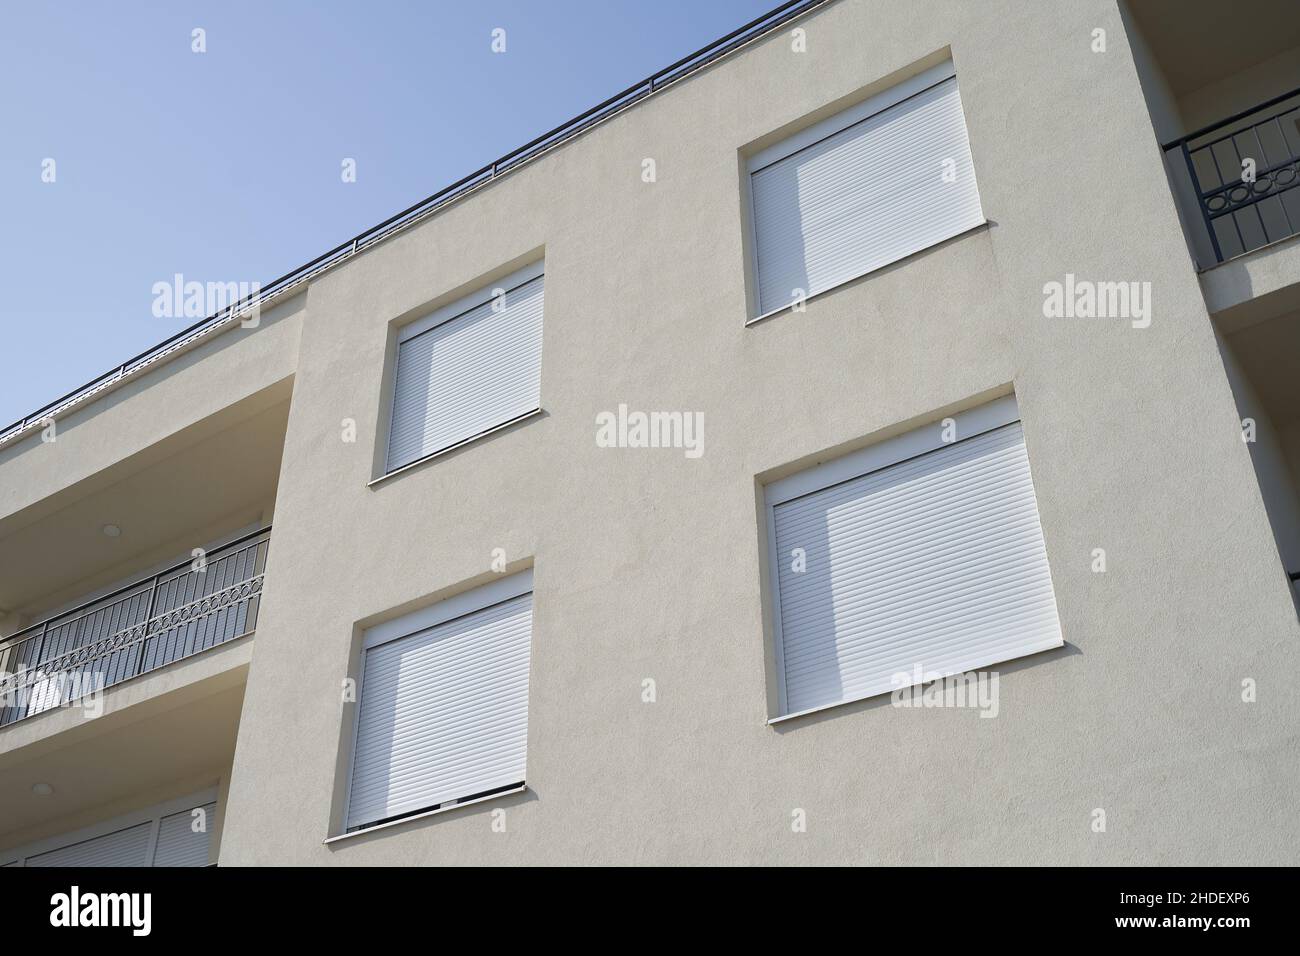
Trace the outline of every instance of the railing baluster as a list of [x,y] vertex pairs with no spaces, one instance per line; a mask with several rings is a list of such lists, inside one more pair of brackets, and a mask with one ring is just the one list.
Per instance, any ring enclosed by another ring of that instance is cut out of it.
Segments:
[[[50,622],[47,621],[43,629],[35,660],[32,666],[33,673],[43,666],[50,628]],[[26,703],[24,716],[31,716],[34,694],[29,691]],[[34,686],[39,687],[41,682],[37,682]]]
[[[202,589],[208,572],[206,567],[202,574],[191,574],[177,580],[173,600],[173,607],[185,606],[203,598]],[[177,629],[178,641],[183,641],[187,651],[199,650],[198,636],[202,625],[202,619],[194,619]]]
[[[1266,166],[1272,171],[1273,166],[1259,131],[1265,124],[1259,124],[1251,128],[1255,137]],[[1296,230],[1292,222],[1285,202],[1279,193],[1277,197],[1279,206],[1287,226],[1287,235],[1294,235]],[[1281,131],[1280,121],[1278,126]],[[1283,139],[1285,144],[1285,135]]]
[[[201,602],[207,599],[212,590],[211,582],[215,580],[220,571],[221,561],[211,561],[202,575],[196,575],[191,600]],[[207,615],[197,619],[194,631],[194,649],[199,650],[206,649],[206,640],[207,632],[211,624],[211,615]]]
[[1217,261],[1222,262],[1223,256],[1217,236],[1206,205],[1203,191],[1186,140],[1181,143],[1181,149],[1186,163],[1197,202]]
[[[1206,148],[1214,165],[1216,175],[1219,181],[1220,187],[1225,187],[1227,191],[1223,193],[1226,202],[1231,203],[1231,185],[1224,177],[1214,144]],[[1228,214],[1233,225],[1239,241],[1241,254],[1247,251],[1246,243],[1237,218],[1236,210],[1231,210]]]
[[[1279,114],[1273,119],[1277,126],[1282,140],[1283,147],[1287,154],[1293,156],[1300,155],[1300,148],[1293,147],[1287,134],[1285,126],[1282,122],[1282,118],[1295,110],[1290,110],[1285,113]],[[1296,119],[1300,124],[1300,114],[1298,114]]]
[[140,647],[135,666],[132,671],[132,677],[142,672],[142,667],[146,646],[148,642],[157,594],[159,575],[155,575],[151,583],[149,591],[149,599],[146,612],[144,616],[142,640],[139,641]]
[[[1251,199],[1254,195],[1253,183],[1247,182],[1244,177],[1245,156],[1243,157],[1237,141],[1237,133],[1230,138],[1237,160],[1237,168],[1242,171],[1239,181],[1240,185],[1247,190],[1247,200]],[[1262,244],[1267,245],[1270,240],[1267,226],[1262,215],[1260,202],[1252,202],[1251,205],[1256,213],[1264,240]]]
[[[47,620],[42,628],[39,644],[37,650],[36,657],[37,667],[42,658],[49,629],[49,621]],[[30,693],[24,703],[24,716],[30,715],[31,700]]]

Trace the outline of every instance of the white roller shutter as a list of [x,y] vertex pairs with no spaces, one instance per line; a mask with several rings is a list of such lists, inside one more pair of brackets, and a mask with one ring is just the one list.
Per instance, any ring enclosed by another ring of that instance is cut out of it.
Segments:
[[950,62],[758,155],[749,164],[760,315],[784,307],[798,297],[796,289],[809,297],[964,232],[984,222],[957,82]]
[[[778,581],[780,660],[785,715],[883,693],[912,682],[918,665],[927,679],[968,671],[1063,644],[1021,428],[1018,420],[773,505],[771,516]],[[804,550],[807,570],[798,571],[790,557],[796,548]]]
[[153,865],[157,867],[199,867],[208,865],[210,836],[216,819],[216,805],[215,801],[202,806],[206,831],[198,832],[194,830],[195,820],[193,809],[181,811],[161,818]]
[[104,867],[109,866],[142,867],[149,865],[147,855],[153,822],[145,822],[140,824],[27,858],[25,864],[29,867]]
[[387,461],[388,472],[421,458],[461,443],[539,409],[544,277],[539,273],[517,285],[502,284],[503,296],[493,297],[491,288],[448,309],[439,310],[437,324],[423,321],[405,329],[399,336]]
[[365,650],[347,824],[352,829],[525,781],[532,604],[531,593],[524,593]]

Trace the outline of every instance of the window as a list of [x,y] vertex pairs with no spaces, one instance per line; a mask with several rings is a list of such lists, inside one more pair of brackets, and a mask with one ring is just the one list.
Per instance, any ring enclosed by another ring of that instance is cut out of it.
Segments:
[[984,223],[953,64],[948,61],[751,157],[748,164],[759,316],[849,281]]
[[144,867],[208,866],[211,850],[211,835],[215,827],[217,806],[215,790],[209,790],[36,843],[14,852],[15,859],[4,866],[49,867],[94,867],[111,866]]
[[479,798],[490,793],[522,786],[525,777],[532,608],[532,571],[512,576],[366,631],[346,827],[353,830]]
[[766,497],[770,558],[775,577],[773,590],[780,717],[880,694],[924,680],[960,673],[1063,645],[1016,400],[1008,397],[954,417],[950,431],[939,422],[767,486]]
[[539,410],[544,278],[540,262],[410,324],[399,331],[386,466],[388,472],[463,443]]

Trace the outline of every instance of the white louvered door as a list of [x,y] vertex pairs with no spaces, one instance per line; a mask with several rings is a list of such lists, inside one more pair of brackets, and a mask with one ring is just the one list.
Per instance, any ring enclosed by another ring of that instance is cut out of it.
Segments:
[[[35,867],[48,866],[94,867],[115,866],[199,867],[208,865],[217,812],[216,791],[212,789],[137,811],[57,837],[49,838],[16,850],[16,860],[2,865]],[[196,807],[203,810],[204,829],[196,833],[194,829]]]
[[[781,673],[785,715],[890,691],[901,684],[893,676],[905,673],[909,685],[916,666],[934,676],[965,672],[1063,644],[1021,426],[1017,421],[773,505],[772,518],[777,556]],[[799,548],[807,557],[801,572],[789,558]]]
[[115,832],[85,840],[47,852],[28,857],[25,863],[26,867],[105,867],[109,866],[142,867],[149,865],[147,854],[153,822],[145,822]]
[[367,649],[365,655],[347,822],[348,829],[362,826],[524,781],[527,743],[528,685],[532,620],[532,594],[526,593]]
[[200,867],[208,865],[210,840],[216,820],[216,801],[201,806],[204,830],[194,831],[197,819],[192,808],[161,817],[153,865],[159,867]]
[[964,232],[984,222],[956,77],[951,75],[899,102],[807,144],[797,137],[794,151],[780,158],[781,146],[766,150],[751,167],[750,181],[760,315],[784,307],[797,298],[796,289],[809,297]]
[[504,297],[490,297],[432,327],[399,338],[386,470],[391,471],[428,455],[454,446],[539,409],[544,285],[544,276],[540,275],[505,291]]

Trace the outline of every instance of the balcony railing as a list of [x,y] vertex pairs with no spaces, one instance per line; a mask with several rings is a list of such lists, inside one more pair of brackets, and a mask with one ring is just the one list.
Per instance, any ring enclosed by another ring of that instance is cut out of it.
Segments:
[[256,623],[270,538],[269,527],[191,560],[30,627],[0,641],[0,726],[94,695],[108,687],[253,632]]
[[1220,263],[1269,244],[1300,233],[1300,192],[1290,192],[1300,185],[1300,89],[1294,90],[1163,146],[1165,152],[1180,150],[1216,262]]

